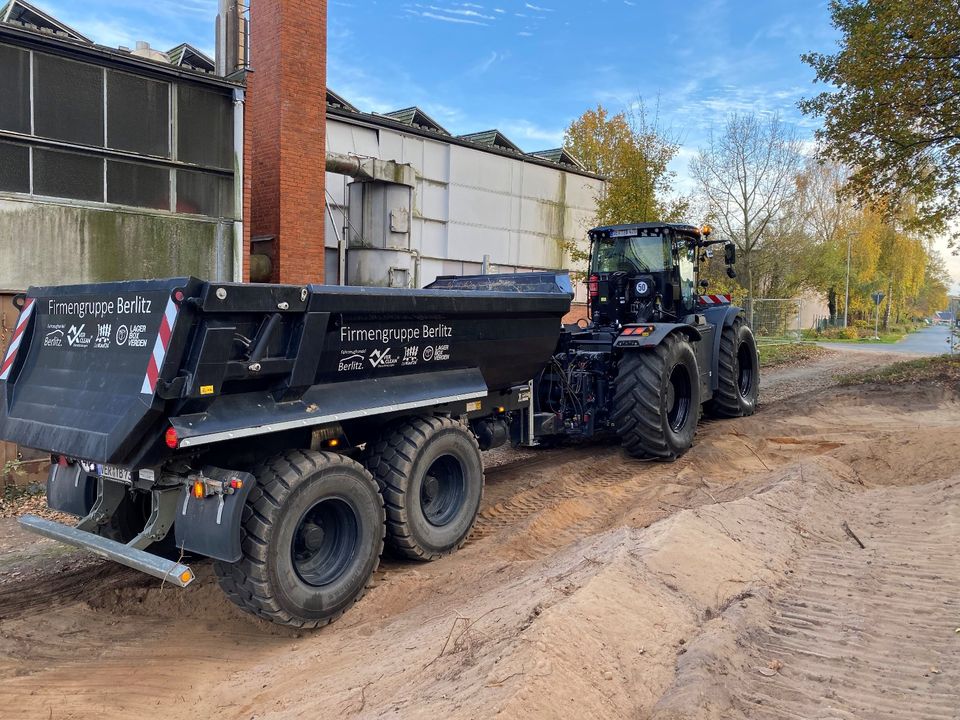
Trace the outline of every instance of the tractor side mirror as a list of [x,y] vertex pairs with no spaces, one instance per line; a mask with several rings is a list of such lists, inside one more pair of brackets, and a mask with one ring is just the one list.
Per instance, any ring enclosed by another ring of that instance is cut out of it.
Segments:
[[736,263],[736,246],[732,243],[726,243],[724,251],[725,263],[728,265],[732,265]]
[[709,281],[705,279],[702,279],[699,284],[701,288],[705,289],[709,287]]
[[727,269],[727,274],[729,278],[734,279],[738,276],[737,275],[736,272],[732,266],[728,266]]

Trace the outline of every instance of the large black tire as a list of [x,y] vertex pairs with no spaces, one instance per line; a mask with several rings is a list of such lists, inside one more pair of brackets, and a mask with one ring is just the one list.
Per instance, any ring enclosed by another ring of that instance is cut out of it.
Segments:
[[465,542],[475,521],[483,494],[484,476],[482,459],[476,437],[462,424],[447,417],[421,416],[404,422],[368,448],[365,463],[379,485],[384,499],[387,521],[387,541],[401,556],[421,560],[432,560],[454,552]]
[[615,389],[613,418],[616,430],[627,453],[635,457],[674,460],[685,452],[692,444],[700,411],[700,396],[699,373],[695,354],[689,342],[675,334],[666,337],[655,349],[626,352],[620,359]]
[[733,418],[753,415],[756,409],[759,390],[760,369],[756,341],[750,328],[738,317],[731,326],[724,327],[721,332],[718,365],[718,388],[713,398],[706,406],[707,413],[713,417],[722,418]]
[[372,477],[359,463],[337,454],[292,450],[273,457],[254,471],[258,482],[249,495],[243,514],[242,558],[237,563],[215,562],[214,566],[220,584],[229,599],[244,610],[275,623],[303,628],[318,628],[338,618],[362,596],[378,564],[383,545],[385,517],[381,498]]

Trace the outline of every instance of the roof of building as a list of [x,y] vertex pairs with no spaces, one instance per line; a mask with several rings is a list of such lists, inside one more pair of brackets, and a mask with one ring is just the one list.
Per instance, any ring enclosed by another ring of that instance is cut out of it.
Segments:
[[347,101],[341,96],[327,87],[326,94],[326,103],[328,107],[333,107],[356,113],[360,112],[356,107]]
[[488,145],[514,152],[523,154],[523,151],[497,129],[494,129],[486,131],[457,136],[460,139],[472,143],[482,145]]
[[92,44],[91,40],[72,28],[34,6],[21,0],[10,0],[0,11],[0,21],[11,24],[17,24],[32,29]]
[[562,165],[568,165],[582,169],[585,169],[581,162],[564,148],[552,149],[528,153],[534,156],[543,158]]
[[412,107],[386,113],[383,113],[384,116],[391,118],[406,125],[415,126],[445,135],[450,135],[450,133],[426,113],[418,107],[414,106]]
[[214,60],[193,46],[187,43],[183,43],[166,52],[171,64],[175,66],[186,67],[205,72],[214,72],[216,67]]

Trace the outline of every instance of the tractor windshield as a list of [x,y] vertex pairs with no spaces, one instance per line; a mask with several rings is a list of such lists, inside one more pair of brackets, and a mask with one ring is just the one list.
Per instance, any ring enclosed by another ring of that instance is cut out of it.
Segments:
[[595,241],[591,265],[591,273],[627,272],[632,274],[642,272],[659,272],[669,269],[671,264],[670,244],[667,238],[659,235],[609,239]]

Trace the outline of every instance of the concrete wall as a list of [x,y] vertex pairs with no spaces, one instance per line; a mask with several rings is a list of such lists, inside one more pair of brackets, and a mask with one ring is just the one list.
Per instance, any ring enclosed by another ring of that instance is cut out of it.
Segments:
[[[418,177],[414,194],[410,246],[422,256],[420,285],[429,284],[437,275],[478,273],[485,254],[489,256],[499,272],[570,267],[569,259],[563,248],[566,243],[585,244],[585,234],[593,222],[602,181],[555,167],[547,167],[516,157],[505,156],[386,128],[367,127],[327,116],[327,147],[330,152],[374,157],[412,165]],[[344,212],[350,201],[343,175],[326,174],[333,218],[326,221],[325,244],[330,251],[337,247],[337,233],[344,234]],[[352,245],[364,244],[351,227],[346,227],[346,234]]]
[[93,282],[137,278],[165,277],[192,274],[206,279],[231,280],[233,255],[231,222],[119,209],[103,209],[78,205],[0,197],[0,289],[24,290],[31,285]]

